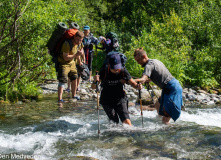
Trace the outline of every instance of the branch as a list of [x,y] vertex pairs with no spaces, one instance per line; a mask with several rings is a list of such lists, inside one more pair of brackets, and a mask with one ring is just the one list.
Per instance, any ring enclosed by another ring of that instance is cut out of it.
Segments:
[[29,0],[28,1],[28,2],[27,2],[25,7],[23,11],[21,12],[16,21],[20,18],[21,18],[24,13],[26,10],[28,6],[29,5]]

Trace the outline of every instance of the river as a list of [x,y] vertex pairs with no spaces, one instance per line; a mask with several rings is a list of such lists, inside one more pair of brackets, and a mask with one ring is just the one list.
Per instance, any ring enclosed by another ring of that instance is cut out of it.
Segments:
[[100,133],[98,136],[98,124],[97,101],[90,101],[66,102],[61,106],[56,103],[56,95],[46,95],[41,101],[36,102],[8,105],[0,105],[0,159],[24,159],[49,160],[88,159],[111,160],[140,160],[161,159],[165,160],[172,159],[221,159],[221,106],[197,106],[191,105],[187,106],[185,111],[182,111],[181,116],[175,123],[173,122],[168,126],[162,124],[160,119],[157,115],[156,111],[143,111],[144,127],[142,127],[142,119],[140,115],[139,106],[135,107],[129,107],[131,120],[133,127],[120,124],[118,125],[110,124],[101,106],[99,114]]

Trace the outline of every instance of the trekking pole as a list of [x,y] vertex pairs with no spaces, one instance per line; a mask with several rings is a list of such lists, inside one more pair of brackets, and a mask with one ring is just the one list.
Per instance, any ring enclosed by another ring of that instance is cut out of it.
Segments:
[[[142,126],[144,129],[143,120],[143,114],[142,103],[141,94],[141,90],[139,88],[139,93],[140,107],[142,120]],[[139,80],[137,83],[140,84]]]
[[[158,97],[157,94],[154,91],[151,85],[149,84],[149,82],[145,82],[145,85],[146,85],[147,89],[148,90],[149,94],[151,94],[149,90],[151,88],[152,91],[153,91],[153,93],[157,98],[158,99]],[[152,97],[152,100],[153,100],[153,97]],[[147,85],[149,85],[147,86]],[[151,96],[151,95],[150,96]]]
[[[146,86],[149,93],[151,97],[153,104],[154,102],[154,100],[152,94],[150,92],[150,86],[153,92],[154,92],[152,88],[149,83],[150,82],[145,82],[145,86]],[[156,96],[157,98],[157,95]]]
[[[97,107],[98,121],[98,138],[100,133],[100,129],[99,116],[99,104],[98,91],[99,91],[98,86],[98,81],[96,81],[96,86],[97,100]],[[98,71],[96,71],[96,75],[98,75]]]
[[97,44],[96,47],[96,52],[95,50],[96,54],[96,71],[97,69]]

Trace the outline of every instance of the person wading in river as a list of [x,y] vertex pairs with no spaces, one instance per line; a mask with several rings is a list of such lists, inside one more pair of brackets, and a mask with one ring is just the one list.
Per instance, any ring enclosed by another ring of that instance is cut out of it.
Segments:
[[169,124],[169,122],[171,118],[175,121],[178,119],[181,113],[181,106],[183,105],[182,94],[182,88],[179,82],[172,75],[166,67],[162,62],[156,59],[149,59],[146,53],[146,51],[141,48],[137,49],[136,49],[134,53],[134,57],[138,64],[140,64],[143,68],[144,66],[144,71],[141,79],[135,79],[136,83],[138,81],[142,83],[148,82],[152,81],[154,83],[163,90],[160,98],[159,99],[155,104],[158,114],[162,116],[162,122],[165,124]]
[[62,99],[63,89],[66,82],[67,84],[67,79],[70,78],[71,82],[72,99],[73,98],[79,100],[80,98],[76,96],[76,89],[77,82],[76,80],[78,76],[77,75],[77,71],[75,61],[72,60],[79,57],[84,53],[83,49],[83,45],[82,42],[84,35],[84,33],[80,31],[77,31],[76,33],[71,40],[72,44],[73,42],[73,47],[71,50],[69,44],[66,40],[63,44],[61,49],[61,53],[59,55],[58,59],[59,65],[58,74],[57,78],[59,82],[58,87],[58,102],[60,103],[65,101]]
[[121,62],[121,59],[119,54],[112,54],[108,59],[108,67],[104,67],[100,70],[99,75],[94,76],[94,80],[92,84],[92,89],[96,89],[96,84],[97,80],[100,84],[101,82],[102,89],[100,98],[100,102],[109,119],[115,123],[119,124],[119,117],[121,121],[121,122],[126,124],[131,125],[131,123],[128,111],[128,100],[123,88],[123,84],[125,81],[129,83],[133,88],[137,89],[141,89],[142,85],[137,83],[132,79],[130,73],[126,70],[125,66],[123,69]]

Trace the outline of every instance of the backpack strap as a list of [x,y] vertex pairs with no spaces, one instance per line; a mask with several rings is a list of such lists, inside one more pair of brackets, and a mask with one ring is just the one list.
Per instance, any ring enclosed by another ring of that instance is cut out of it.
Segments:
[[[108,74],[109,76],[110,71],[110,67],[109,65],[106,69],[105,67],[105,72],[104,81],[106,78]],[[123,79],[124,77],[124,67],[122,67],[120,71],[120,78]]]
[[108,67],[105,67],[105,71],[104,80],[102,81],[105,81],[107,76],[108,74],[109,76],[110,68],[108,64]]
[[71,39],[66,39],[66,40],[69,44],[70,48],[70,52],[72,50],[73,46],[72,40]]

